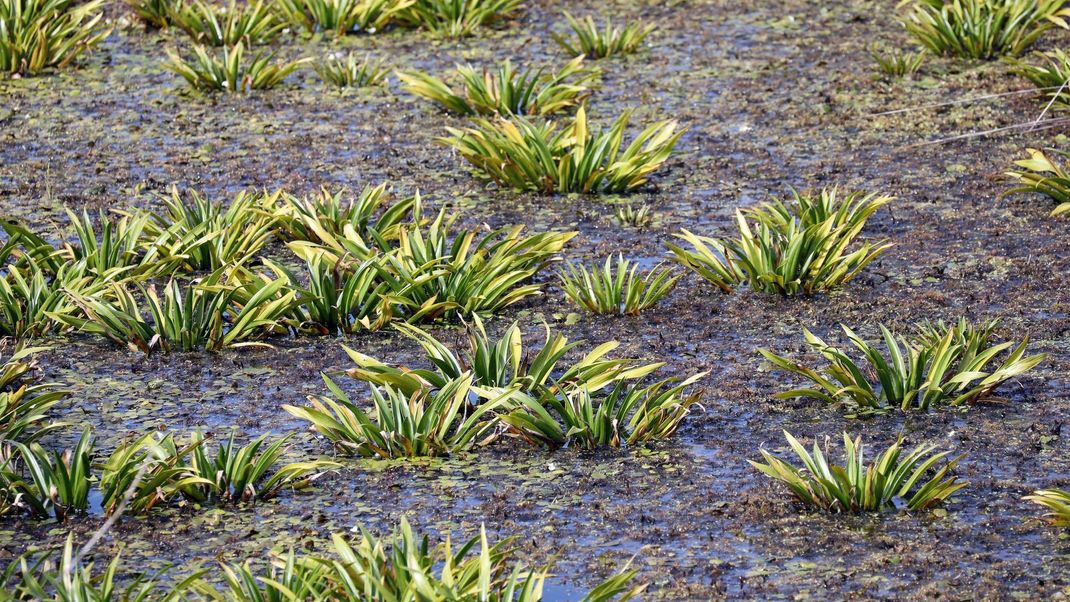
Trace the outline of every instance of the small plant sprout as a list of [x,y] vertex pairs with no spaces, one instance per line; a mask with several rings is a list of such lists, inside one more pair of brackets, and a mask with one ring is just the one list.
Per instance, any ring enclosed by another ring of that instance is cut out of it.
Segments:
[[1070,494],[1066,491],[1058,489],[1048,489],[1035,491],[1024,499],[1028,500],[1045,507],[1048,511],[1046,516],[1051,523],[1057,526],[1064,527],[1070,527]]
[[519,116],[506,119],[473,119],[473,126],[465,129],[447,128],[450,136],[442,139],[488,178],[500,185],[520,190],[547,194],[560,193],[621,193],[631,191],[647,183],[650,174],[660,168],[669,157],[683,132],[673,120],[660,121],[647,127],[624,147],[624,133],[632,115],[625,111],[606,131],[589,123],[584,108],[580,107],[564,128],[558,130],[558,123],[551,121],[535,123]]
[[653,216],[648,205],[644,204],[637,208],[631,205],[625,205],[619,206],[615,209],[614,216],[621,225],[638,229],[643,229],[649,227],[653,222]]
[[647,273],[638,273],[639,265],[624,259],[622,255],[618,255],[615,267],[611,257],[607,258],[601,268],[593,268],[589,271],[585,266],[568,263],[559,273],[559,283],[570,301],[596,314],[637,315],[642,311],[652,307],[672,290],[681,275],[674,275],[672,270],[657,265]]
[[525,0],[412,0],[404,10],[400,11],[400,21],[415,27],[420,27],[428,31],[432,36],[440,38],[461,38],[473,35],[479,28],[491,26],[514,16],[522,10]]
[[169,60],[164,67],[185,79],[192,88],[203,91],[223,91],[233,93],[247,93],[251,91],[272,89],[281,85],[286,78],[312,59],[304,58],[287,62],[275,62],[273,53],[258,53],[246,62],[244,55],[244,45],[239,45],[229,48],[224,47],[220,53],[214,53],[201,46],[193,46],[193,59],[187,60],[173,51],[169,51]]
[[829,464],[816,440],[811,454],[788,431],[783,434],[803,465],[801,470],[765,450],[760,450],[765,463],[750,461],[751,465],[768,476],[786,485],[800,502],[809,507],[829,512],[879,512],[896,508],[899,499],[909,511],[925,510],[943,503],[957,491],[968,485],[950,474],[962,456],[947,461],[926,480],[928,474],[949,452],[934,453],[936,446],[922,445],[903,455],[901,439],[883,452],[875,463],[867,466],[864,462],[864,448],[860,437],[853,440],[844,432],[845,465]]
[[313,64],[314,69],[324,83],[337,88],[360,88],[376,86],[383,82],[389,71],[382,61],[373,62],[367,57],[359,61],[351,51],[348,55],[332,54]]
[[744,281],[755,291],[787,295],[808,295],[830,290],[844,285],[892,245],[885,242],[865,242],[851,250],[851,245],[856,240],[869,217],[878,209],[891,201],[891,197],[853,193],[841,197],[834,187],[813,195],[795,194],[791,205],[775,200],[754,209],[737,210],[738,239],[721,240],[698,236],[684,229],[677,237],[690,244],[691,249],[669,244],[675,260],[727,293]]
[[1028,338],[1017,345],[1011,342],[991,343],[991,337],[997,323],[993,321],[976,327],[963,319],[950,326],[942,324],[923,326],[914,337],[897,336],[881,326],[887,357],[845,326],[843,331],[865,359],[861,366],[840,349],[830,345],[804,328],[807,344],[830,364],[822,370],[802,365],[763,349],[759,352],[777,367],[805,378],[813,383],[814,387],[791,390],[777,395],[779,399],[812,398],[831,403],[843,404],[853,412],[862,415],[884,413],[897,407],[904,411],[912,408],[924,411],[935,405],[965,406],[990,395],[1002,384],[1029,371],[1046,358],[1045,354],[1025,355]]
[[880,76],[890,79],[901,79],[912,76],[919,71],[925,59],[925,52],[918,52],[882,51],[875,43],[870,49],[870,55],[877,65]]
[[106,29],[99,26],[103,13],[104,0],[94,0],[79,4],[71,0],[0,0],[0,71],[15,76],[32,76],[49,69],[62,69],[84,52],[99,44],[111,33],[111,29]]
[[233,0],[226,7],[217,7],[206,3],[202,0],[194,0],[193,4],[179,6],[172,14],[172,23],[190,36],[194,43],[218,47],[224,46],[231,47],[241,44],[250,45],[261,45],[272,41],[284,27],[284,23],[278,19],[264,0],[259,0],[240,6]]
[[1065,17],[1070,16],[1070,8],[1065,7],[1066,0],[913,0],[911,13],[903,24],[920,44],[936,55],[978,59],[989,59],[1020,54],[1041,35],[1053,26],[1068,28]]
[[565,355],[581,345],[583,341],[569,342],[564,335],[546,330],[543,345],[537,349],[526,347],[518,323],[513,323],[498,340],[488,337],[481,320],[476,319],[474,325],[468,329],[468,349],[455,350],[422,329],[406,324],[396,324],[397,330],[419,343],[434,369],[423,369],[389,365],[349,348],[343,347],[356,366],[347,371],[348,375],[376,386],[392,386],[408,397],[426,388],[441,389],[449,382],[470,373],[475,386],[485,388],[514,388],[529,393],[545,390],[570,391],[581,388],[596,392],[619,381],[629,381],[641,379],[659,369],[663,363],[639,364],[627,359],[608,359],[607,355],[620,345],[614,341],[607,342],[594,348],[576,362],[563,362]]
[[598,59],[634,53],[638,50],[647,36],[655,30],[655,25],[631,22],[622,27],[615,27],[608,18],[601,30],[590,15],[579,21],[566,11],[565,16],[572,31],[571,37],[553,33],[553,39],[571,56],[585,56],[592,59]]
[[[1035,149],[1028,149],[1029,159],[1015,161],[1015,165],[1023,171],[1009,171],[1006,175],[1019,181],[1022,185],[1009,191],[1004,194],[1025,193],[1038,193],[1048,197],[1057,203],[1056,207],[1051,211],[1051,216],[1058,216],[1070,212],[1070,173],[1065,168],[1061,161],[1053,160],[1042,151]],[[1070,154],[1064,151],[1052,150],[1053,155],[1065,159],[1070,158]]]
[[485,69],[481,72],[470,66],[458,65],[456,69],[461,87],[456,90],[441,79],[420,71],[401,71],[398,76],[407,91],[437,103],[450,112],[461,115],[534,115],[543,116],[569,109],[581,103],[589,94],[588,84],[599,72],[583,67],[583,57],[577,57],[559,70],[549,72],[544,69],[517,71],[508,60],[498,66],[493,72]]

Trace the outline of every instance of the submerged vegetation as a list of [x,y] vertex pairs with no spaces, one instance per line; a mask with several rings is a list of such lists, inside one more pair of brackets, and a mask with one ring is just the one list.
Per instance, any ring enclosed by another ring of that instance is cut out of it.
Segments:
[[770,477],[786,485],[800,502],[809,507],[830,512],[877,512],[902,507],[912,511],[926,510],[942,503],[967,484],[950,474],[962,456],[947,461],[926,480],[929,472],[951,452],[934,453],[935,446],[922,445],[903,455],[901,439],[887,449],[870,465],[864,464],[864,448],[860,437],[853,440],[844,432],[843,439],[845,458],[844,466],[829,464],[816,440],[811,453],[786,430],[783,435],[805,468],[800,470],[769,452],[760,450],[766,464],[750,461],[751,465]]
[[661,167],[669,157],[683,132],[673,120],[660,121],[645,128],[625,148],[624,135],[632,112],[624,112],[606,131],[589,123],[584,108],[580,108],[561,130],[555,121],[533,122],[521,117],[491,120],[476,118],[468,129],[447,128],[450,136],[443,140],[487,177],[500,185],[524,191],[544,193],[617,193],[631,191],[647,183],[649,175]]
[[996,321],[975,325],[962,319],[951,325],[939,324],[922,326],[914,336],[897,336],[881,325],[887,357],[844,325],[846,336],[865,358],[860,366],[844,351],[827,343],[804,328],[807,344],[830,364],[822,370],[808,367],[763,349],[759,352],[776,367],[803,377],[812,382],[815,387],[797,389],[777,394],[779,399],[814,398],[833,404],[842,404],[857,414],[883,413],[895,408],[927,410],[936,405],[964,406],[991,395],[1000,385],[1031,370],[1046,358],[1046,354],[1025,355],[1028,338],[1017,344],[1010,342],[992,343]]

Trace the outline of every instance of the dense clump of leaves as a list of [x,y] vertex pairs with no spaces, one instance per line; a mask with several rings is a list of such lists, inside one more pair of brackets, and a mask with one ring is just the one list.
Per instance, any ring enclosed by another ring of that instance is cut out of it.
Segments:
[[785,295],[810,294],[826,291],[844,285],[892,245],[886,242],[864,243],[852,250],[851,246],[858,237],[868,218],[878,209],[891,201],[891,197],[854,193],[841,197],[834,187],[813,195],[795,194],[791,205],[775,200],[754,209],[737,210],[737,224],[740,235],[734,239],[717,239],[695,235],[686,229],[676,236],[691,245],[691,249],[669,244],[675,260],[727,293],[738,284],[745,282],[754,290]]
[[1025,497],[1025,499],[1045,507],[1048,511],[1046,516],[1050,520],[1052,524],[1063,527],[1070,527],[1070,492],[1059,489],[1047,489],[1035,491],[1030,495]]
[[73,449],[63,451],[49,451],[36,442],[24,443],[13,442],[14,453],[7,449],[0,450],[0,500],[7,499],[12,507],[24,509],[37,518],[47,518],[51,516],[62,522],[72,514],[85,511],[89,504],[89,491],[92,483],[91,466],[94,438],[87,426]]
[[408,25],[423,28],[436,37],[447,38],[459,38],[473,35],[479,28],[494,25],[515,15],[524,7],[524,0],[411,0],[406,8],[399,13],[399,20]]
[[103,14],[104,0],[94,0],[78,5],[72,0],[0,0],[0,72],[22,75],[34,75],[51,68],[63,68],[84,52],[100,43],[110,34],[111,30],[99,27]]
[[170,61],[164,64],[165,68],[181,76],[194,89],[205,91],[224,91],[232,93],[246,93],[256,90],[267,90],[281,85],[286,78],[312,59],[304,58],[293,61],[281,62],[274,62],[274,53],[259,52],[246,61],[244,46],[240,44],[233,47],[225,47],[217,53],[198,45],[193,47],[193,58],[188,60],[173,51],[169,51]]
[[418,221],[422,209],[419,194],[400,199],[393,199],[385,183],[374,187],[366,187],[354,198],[344,189],[333,191],[323,188],[317,194],[300,198],[290,195],[283,195],[283,205],[277,213],[278,223],[287,239],[293,241],[303,241],[325,245],[334,248],[346,248],[344,241],[351,242],[357,246],[354,255],[364,258],[377,239],[396,240],[400,225]]
[[[1042,151],[1037,149],[1026,149],[1031,158],[1023,160],[1015,161],[1015,165],[1024,171],[1011,171],[1005,174],[1019,181],[1022,185],[1007,192],[1006,194],[1023,193],[1037,193],[1047,196],[1057,203],[1056,207],[1051,211],[1051,215],[1056,216],[1070,212],[1070,173],[1061,162],[1052,159]],[[1065,159],[1070,158],[1070,154],[1064,151],[1052,150],[1055,156]]]
[[340,36],[355,33],[372,33],[399,19],[402,13],[411,7],[414,0],[276,0],[277,12],[294,27],[303,29],[312,34],[324,32]]
[[508,59],[493,71],[477,71],[474,67],[458,65],[456,69],[460,82],[459,89],[455,89],[441,79],[417,70],[399,72],[398,76],[407,91],[437,103],[450,112],[462,115],[547,115],[566,110],[579,104],[591,93],[587,85],[599,72],[584,67],[582,57],[577,57],[559,70],[550,72],[544,68],[517,71]]
[[843,327],[848,339],[862,354],[865,363],[857,363],[844,351],[831,345],[804,329],[807,344],[829,363],[823,370],[808,367],[763,349],[759,352],[777,367],[806,378],[813,383],[814,387],[797,389],[778,394],[778,398],[814,398],[830,403],[843,404],[853,412],[861,414],[883,413],[895,408],[927,410],[934,405],[964,406],[992,394],[995,389],[1006,382],[1029,371],[1046,358],[1045,354],[1025,355],[1028,338],[1016,345],[1012,342],[992,343],[991,338],[996,325],[995,321],[976,326],[963,319],[952,325],[937,324],[922,327],[914,337],[896,336],[881,326],[887,357],[876,347],[864,341],[849,328]]
[[333,54],[313,64],[313,68],[324,82],[337,88],[358,88],[375,86],[383,82],[387,75],[388,70],[382,61],[374,62],[367,58],[359,61],[352,52],[344,56]]
[[181,7],[182,0],[124,0],[125,3],[144,24],[146,28],[166,29],[170,26],[172,17]]
[[1013,71],[1028,79],[1046,96],[1050,97],[1052,107],[1065,110],[1070,107],[1070,89],[1068,89],[1070,78],[1070,58],[1065,51],[1058,49],[1047,52],[1037,52],[1033,54],[1039,59],[1045,60],[1046,64],[1037,65],[1013,59],[1006,59]]
[[252,45],[265,44],[273,40],[284,27],[285,23],[279,20],[268,4],[261,0],[240,6],[233,0],[226,7],[219,7],[207,4],[202,0],[195,0],[192,4],[179,6],[174,11],[171,17],[172,23],[189,35],[196,44],[219,47],[223,46],[232,47],[239,44]]
[[907,509],[914,511],[927,509],[940,504],[968,484],[949,475],[962,456],[949,460],[926,481],[925,476],[950,452],[933,453],[935,446],[922,445],[903,455],[901,439],[883,452],[872,465],[864,464],[864,448],[860,437],[853,440],[844,432],[845,462],[843,466],[829,464],[816,440],[811,454],[788,431],[783,432],[789,444],[804,465],[802,471],[765,450],[759,450],[766,463],[750,462],[758,470],[788,486],[797,499],[807,506],[829,512],[877,512],[896,508],[897,499],[902,499]]
[[631,263],[620,254],[614,267],[611,257],[607,258],[601,268],[587,269],[584,265],[575,266],[569,262],[559,274],[559,282],[568,299],[577,305],[598,314],[637,315],[641,312],[652,307],[672,290],[681,276],[673,274],[672,270],[656,266],[648,272],[640,274],[638,263]]
[[917,52],[882,51],[875,45],[870,48],[870,55],[876,64],[880,75],[889,79],[900,79],[911,76],[918,72],[925,60],[925,52]]
[[563,129],[554,121],[533,122],[521,117],[494,119],[474,119],[472,127],[461,129],[447,128],[450,135],[442,141],[455,149],[484,175],[499,184],[520,190],[544,193],[618,193],[633,190],[647,183],[649,175],[661,167],[669,157],[683,132],[672,119],[649,125],[625,147],[623,137],[632,113],[626,111],[605,131],[588,123],[585,110],[582,106]]
[[49,411],[68,394],[55,383],[38,381],[31,373],[34,368],[33,355],[46,348],[35,347],[17,349],[3,360],[0,370],[0,442],[17,442],[28,443],[38,439],[58,427],[58,423],[48,422]]
[[571,37],[555,33],[552,38],[571,56],[584,56],[594,59],[599,59],[619,55],[631,54],[638,50],[648,35],[655,30],[655,25],[629,21],[623,28],[614,26],[608,18],[600,30],[592,17],[588,16],[579,21],[566,11],[565,15],[571,32]]
[[1070,8],[1066,8],[1066,0],[915,0],[910,14],[904,22],[906,28],[923,46],[936,55],[949,55],[978,59],[990,59],[1005,55],[1014,56],[1020,54],[1042,34],[1053,26],[1068,28],[1065,17],[1070,16]]

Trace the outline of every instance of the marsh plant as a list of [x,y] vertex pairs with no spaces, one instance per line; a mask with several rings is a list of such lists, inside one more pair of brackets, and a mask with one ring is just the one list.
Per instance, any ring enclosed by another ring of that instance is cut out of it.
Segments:
[[829,463],[816,439],[811,453],[788,432],[784,430],[784,436],[804,467],[799,469],[764,449],[760,451],[765,463],[750,461],[751,465],[768,476],[786,485],[800,502],[809,507],[829,512],[877,512],[901,508],[913,511],[925,510],[941,504],[957,491],[969,484],[950,474],[962,456],[951,459],[935,469],[950,453],[946,451],[934,453],[936,446],[920,445],[904,455],[901,438],[879,455],[875,463],[868,465],[864,463],[864,447],[860,437],[854,440],[845,432],[843,436],[845,462],[842,466]]
[[547,325],[542,346],[536,349],[525,345],[518,323],[511,324],[498,339],[488,337],[482,321],[477,319],[467,330],[467,345],[459,350],[439,340],[426,331],[408,324],[396,324],[395,329],[420,344],[433,369],[392,366],[347,347],[345,351],[356,366],[346,372],[349,376],[376,386],[392,386],[405,395],[412,395],[426,388],[441,389],[449,382],[470,373],[476,386],[487,388],[514,388],[526,392],[549,390],[571,391],[580,388],[597,391],[616,382],[641,379],[659,368],[664,364],[640,364],[628,359],[606,357],[620,345],[615,341],[606,342],[591,350],[578,360],[567,363],[565,356],[582,345],[584,341],[569,342],[563,334],[551,332]]
[[162,198],[166,211],[151,214],[151,225],[146,228],[150,237],[165,256],[182,258],[185,269],[192,271],[210,271],[229,266],[244,264],[261,250],[271,239],[281,218],[276,207],[282,197],[282,192],[264,193],[243,191],[237,194],[226,207],[190,190],[184,197],[173,187],[170,194]]
[[644,204],[637,208],[631,205],[623,205],[616,208],[614,212],[614,217],[620,225],[639,229],[643,229],[652,225],[654,218],[648,205]]
[[[46,450],[38,443],[13,443],[14,454],[0,463],[0,497],[14,498],[13,506],[27,511],[38,519],[52,517],[61,522],[74,513],[83,512],[89,507],[89,493],[92,481],[91,464],[94,441],[91,431],[88,426],[72,449],[61,451]],[[9,452],[5,450],[1,455],[6,456]]]
[[265,260],[265,264],[271,267],[279,277],[286,278],[291,289],[297,291],[300,306],[294,308],[296,315],[291,316],[293,328],[299,331],[323,335],[336,335],[378,330],[391,318],[389,310],[384,311],[390,285],[381,280],[381,259],[374,257],[357,263],[343,264],[330,262],[321,254],[313,254],[307,261],[307,286],[303,286],[298,277],[282,266]]
[[554,40],[571,56],[583,56],[593,59],[599,59],[614,56],[631,54],[637,51],[649,34],[654,31],[656,25],[637,22],[630,22],[622,27],[615,26],[608,18],[601,29],[591,16],[577,20],[567,11],[565,16],[571,31],[570,35],[552,34]]
[[[333,443],[338,453],[367,457],[389,458],[450,455],[487,443],[496,437],[497,416],[494,411],[508,402],[510,391],[483,390],[473,386],[473,376],[467,374],[445,382],[441,388],[423,387],[409,395],[390,385],[369,387],[372,408],[367,411],[354,402],[340,387],[325,375],[324,380],[331,393],[329,397],[309,397],[310,407],[284,405],[283,409],[298,418],[307,420],[318,433]],[[476,399],[481,401],[473,406]]]
[[590,449],[648,443],[670,438],[703,395],[701,391],[688,393],[684,390],[707,374],[700,373],[683,380],[667,379],[646,386],[620,381],[598,393],[582,387],[572,391],[558,391],[543,390],[536,396],[517,391],[511,395],[511,404],[516,408],[501,417],[501,421],[509,426],[512,433],[531,443],[552,448],[577,445]]
[[1046,515],[1047,519],[1054,525],[1062,527],[1070,527],[1070,492],[1059,489],[1047,489],[1035,491],[1024,499],[1028,500],[1045,507],[1048,511]]
[[1036,86],[1037,90],[1050,98],[1051,106],[1064,110],[1070,107],[1070,61],[1070,57],[1062,49],[1055,49],[1048,52],[1034,52],[1035,57],[1047,63],[1038,65],[1011,59],[1006,60],[1013,71],[1028,79]]
[[193,56],[189,61],[174,51],[168,51],[169,60],[163,67],[183,77],[192,88],[202,91],[221,91],[244,94],[253,91],[272,89],[282,84],[286,78],[312,59],[307,58],[280,62],[274,60],[274,53],[258,52],[246,60],[244,46],[240,44],[233,47],[225,47],[218,51],[213,51],[199,45],[193,47]]
[[[509,602],[540,602],[551,569],[549,565],[529,568],[520,561],[517,539],[508,538],[492,544],[483,525],[479,535],[455,545],[448,535],[442,543],[432,546],[428,537],[418,535],[403,516],[393,534],[382,538],[375,536],[361,525],[356,528],[360,539],[351,542],[341,534],[333,535],[333,556],[308,555],[298,558],[293,551],[269,563],[266,570],[258,574],[248,564],[224,566],[229,596],[215,592],[218,599],[252,600],[261,601],[288,599],[387,600],[471,600]],[[624,570],[601,583],[582,598],[582,602],[627,601],[644,592],[646,584],[634,584],[635,571]]]
[[[104,292],[92,295],[74,295],[73,300],[81,311],[55,315],[55,319],[80,331],[105,337],[119,344],[148,354],[157,350],[170,351],[221,350],[227,348],[263,344],[258,340],[279,330],[281,319],[289,314],[298,301],[297,292],[288,288],[288,282],[281,278],[264,285],[230,283],[227,270],[219,270],[203,278],[184,285],[174,278],[164,285],[162,296],[153,285],[136,285],[139,294],[135,296],[125,284],[114,284]],[[144,298],[148,309],[147,316],[138,301],[138,297]]]
[[146,29],[167,29],[171,24],[172,15],[181,7],[182,0],[124,0],[125,3],[139,20],[144,24]]
[[110,34],[111,30],[100,26],[103,13],[104,0],[94,0],[84,3],[76,3],[72,0],[0,0],[0,72],[21,76],[32,76],[49,69],[62,69],[83,53],[97,45]]
[[50,382],[41,382],[34,373],[35,365],[33,358],[35,354],[46,349],[42,347],[18,348],[4,358],[0,370],[0,442],[17,442],[28,443],[39,439],[49,432],[56,429],[60,424],[49,421],[50,410],[69,393],[61,389],[59,384]]
[[389,71],[382,60],[375,62],[366,56],[363,60],[358,60],[352,51],[346,55],[332,54],[314,63],[313,68],[324,83],[337,88],[360,88],[376,86],[383,83]]
[[1002,56],[1017,56],[1035,42],[1037,38],[1053,26],[1068,28],[1065,17],[1070,16],[1070,9],[1065,6],[1067,0],[913,0],[910,14],[904,22],[906,28],[918,42],[935,55],[947,55],[978,59],[990,59]]
[[647,272],[640,272],[638,262],[633,263],[619,255],[614,263],[612,257],[608,257],[601,267],[592,267],[589,271],[586,266],[569,263],[558,273],[560,286],[568,299],[577,305],[597,314],[626,315],[636,315],[655,306],[661,299],[670,293],[682,275],[674,274],[671,269],[657,265]]
[[804,328],[806,343],[829,364],[822,369],[806,366],[764,349],[759,352],[776,367],[806,378],[813,386],[776,394],[779,399],[812,398],[832,404],[842,404],[852,412],[861,415],[883,413],[896,408],[926,410],[935,405],[965,406],[991,395],[1002,384],[1029,371],[1046,358],[1045,354],[1026,355],[1027,339],[1017,344],[1010,342],[992,342],[996,321],[975,325],[963,319],[951,325],[939,324],[922,326],[913,336],[897,336],[881,325],[885,353],[844,326],[845,335],[864,359],[857,363],[844,351],[827,343]]
[[738,239],[717,239],[696,235],[685,229],[676,236],[690,245],[690,249],[672,244],[668,245],[676,262],[693,271],[726,293],[744,281],[755,291],[787,295],[809,295],[841,287],[892,246],[886,242],[866,242],[852,247],[870,216],[893,199],[885,196],[857,193],[841,195],[835,187],[811,195],[795,192],[791,204],[776,199],[753,209],[737,210]]
[[88,273],[84,263],[65,263],[55,272],[38,264],[37,260],[27,256],[16,264],[9,264],[0,279],[0,334],[20,341],[50,333],[63,326],[52,316],[76,311],[76,307],[71,298],[70,293],[90,294],[102,287],[103,283]]
[[556,71],[548,71],[544,68],[516,70],[508,59],[492,70],[479,70],[469,65],[456,66],[458,85],[456,90],[440,78],[418,70],[397,72],[405,90],[436,103],[448,111],[460,115],[534,115],[543,116],[567,110],[580,104],[590,93],[588,83],[598,76],[598,72],[584,67],[583,57],[578,57]]
[[150,600],[173,602],[190,599],[195,590],[193,586],[199,580],[204,571],[196,571],[183,579],[166,586],[163,579],[167,569],[149,573],[120,575],[120,557],[117,553],[101,572],[94,570],[94,563],[85,561],[82,550],[75,550],[73,533],[69,533],[58,561],[53,551],[23,555],[13,561],[0,575],[0,588],[14,600],[23,600],[76,602],[136,602]]
[[218,47],[226,46],[231,47],[242,44],[251,46],[265,44],[273,40],[284,27],[285,23],[277,18],[270,5],[261,0],[239,6],[234,0],[225,6],[217,6],[206,3],[202,0],[196,0],[190,4],[183,4],[176,8],[171,17],[172,23],[189,35],[195,44]]
[[912,76],[919,71],[924,62],[926,56],[924,52],[911,52],[892,50],[882,51],[875,43],[870,49],[870,55],[876,64],[880,76],[889,79],[901,79]]
[[413,0],[275,0],[276,11],[295,28],[306,30],[310,34],[328,33],[338,36],[357,33],[372,33],[383,28],[400,18],[402,12],[411,7]]
[[1070,157],[1070,153],[1058,150],[1051,150],[1052,155],[1061,158],[1054,160],[1043,151],[1036,149],[1026,149],[1030,156],[1028,159],[1015,161],[1015,165],[1023,171],[1009,171],[1006,175],[1019,181],[1021,185],[1007,192],[1006,194],[1023,193],[1038,193],[1048,197],[1058,204],[1051,212],[1052,217],[1070,213],[1070,175],[1062,161]]
[[403,23],[427,30],[432,36],[442,38],[460,38],[473,35],[480,28],[495,25],[516,15],[523,9],[525,0],[411,0],[406,8],[400,11],[399,18]]
[[303,197],[282,195],[282,208],[277,213],[278,223],[286,239],[292,241],[303,241],[325,245],[335,248],[346,248],[342,241],[352,242],[355,246],[355,255],[365,257],[376,239],[396,240],[401,225],[420,220],[421,203],[419,194],[398,199],[394,198],[385,182],[377,186],[365,188],[355,197],[345,189],[333,190],[323,188],[316,194]]
[[472,127],[461,129],[447,128],[450,136],[441,140],[453,148],[485,176],[500,185],[524,191],[543,193],[620,193],[630,191],[646,184],[651,173],[660,168],[669,157],[683,132],[674,120],[660,121],[647,127],[624,147],[624,136],[631,117],[631,111],[624,112],[607,130],[590,124],[584,108],[580,108],[562,129],[556,121],[533,122],[521,117],[490,119],[474,119]]

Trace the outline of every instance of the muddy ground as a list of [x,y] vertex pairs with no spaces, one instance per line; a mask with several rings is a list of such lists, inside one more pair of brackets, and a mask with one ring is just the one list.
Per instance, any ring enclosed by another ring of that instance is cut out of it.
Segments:
[[[635,318],[569,317],[574,311],[551,284],[545,297],[520,304],[487,323],[497,333],[518,319],[533,345],[545,321],[574,339],[622,341],[622,354],[669,362],[668,373],[708,372],[703,403],[671,442],[647,449],[598,452],[536,450],[508,441],[466,456],[423,462],[351,462],[314,488],[247,509],[172,509],[122,521],[99,550],[103,557],[123,546],[128,568],[176,564],[176,575],[217,560],[238,561],[283,543],[325,551],[332,533],[362,524],[384,532],[403,514],[429,533],[474,533],[483,521],[494,536],[517,535],[531,560],[557,559],[552,599],[570,599],[630,559],[651,584],[648,599],[795,598],[942,599],[1064,598],[1070,590],[1070,539],[1038,519],[1039,508],[1020,498],[1037,487],[1069,486],[1068,437],[1060,432],[1070,418],[1067,227],[1041,198],[999,196],[1009,186],[1001,174],[1029,147],[1066,146],[1058,130],[1032,131],[923,147],[914,143],[1033,120],[1044,103],[1025,95],[878,118],[874,112],[1026,88],[1003,64],[929,59],[919,77],[893,85],[875,81],[868,45],[909,46],[891,11],[864,0],[646,3],[539,1],[512,27],[458,43],[439,43],[405,31],[345,39],[344,45],[406,67],[442,72],[459,60],[481,64],[509,57],[525,65],[566,60],[547,34],[561,23],[560,11],[655,19],[661,27],[637,56],[601,62],[606,74],[589,104],[592,118],[607,120],[634,106],[637,124],[673,116],[688,128],[674,157],[645,190],[627,197],[544,197],[497,190],[480,182],[436,138],[459,122],[397,87],[341,95],[324,89],[310,70],[293,77],[289,88],[240,98],[192,96],[178,77],[160,68],[165,48],[185,42],[179,36],[121,29],[74,71],[0,84],[0,210],[58,235],[67,224],[61,207],[153,205],[152,193],[175,183],[219,196],[254,186],[310,193],[321,185],[358,187],[390,180],[402,194],[419,189],[432,205],[453,204],[466,209],[466,222],[579,230],[566,256],[591,261],[618,252],[653,264],[680,227],[717,236],[730,231],[734,209],[797,189],[835,184],[896,195],[898,200],[871,219],[866,236],[889,238],[896,246],[842,291],[807,299],[785,299],[742,291],[727,297],[690,275],[658,309]],[[55,348],[40,359],[45,374],[74,391],[63,407],[64,418],[94,425],[103,451],[144,428],[240,430],[240,437],[298,431],[295,457],[330,453],[279,406],[322,391],[319,372],[348,367],[338,339],[282,340],[277,349],[145,357],[93,339],[75,336],[49,342]],[[961,316],[1002,319],[1001,335],[1030,338],[1051,358],[1033,374],[1001,390],[1003,397],[963,411],[941,410],[854,420],[812,401],[779,402],[771,395],[797,383],[762,362],[756,347],[800,355],[802,326],[838,341],[837,322],[873,336],[879,322],[894,327]],[[971,483],[941,512],[859,517],[827,516],[806,511],[745,463],[762,447],[783,449],[782,428],[808,439],[851,431],[882,447],[903,433],[910,444],[927,441],[966,455],[957,472]],[[62,541],[69,526],[9,518],[0,523],[0,558]],[[382,332],[351,337],[346,343],[382,359],[413,364],[420,359],[410,341]],[[657,223],[645,232],[621,228],[611,219],[615,202],[651,203]],[[341,45],[288,39],[279,45],[285,56],[318,55]],[[97,529],[103,518],[94,514],[69,524],[82,533]],[[1046,36],[1041,48],[1067,42],[1070,34]],[[73,430],[50,441],[59,446],[72,438]],[[436,331],[459,341],[459,331]]]

